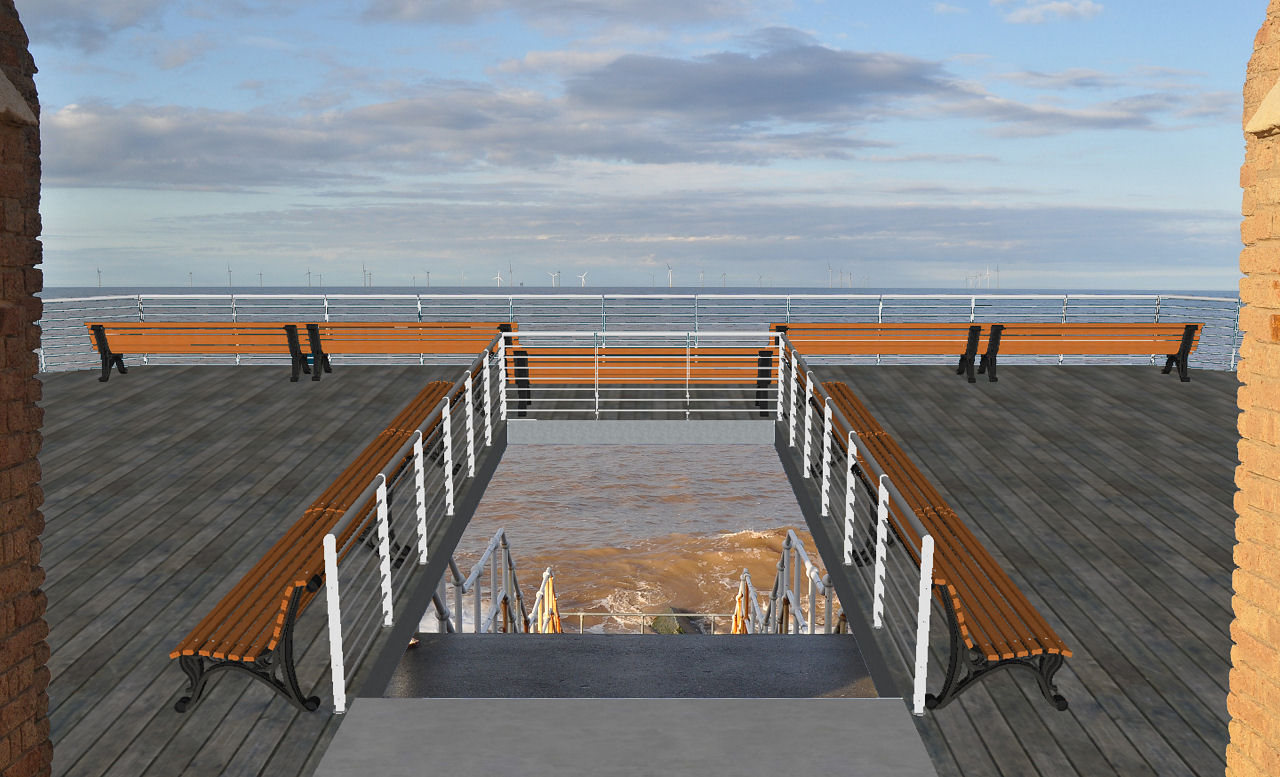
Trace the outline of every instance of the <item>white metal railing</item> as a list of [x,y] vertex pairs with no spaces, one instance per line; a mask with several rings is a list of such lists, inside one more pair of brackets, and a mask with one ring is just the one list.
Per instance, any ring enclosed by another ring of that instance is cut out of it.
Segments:
[[722,629],[717,633],[717,621],[733,618],[733,613],[704,613],[624,611],[562,611],[561,615],[563,619],[577,619],[577,634],[585,633],[585,620],[589,618],[602,621],[613,619],[623,622],[624,626],[628,622],[635,621],[634,633],[644,633],[646,623],[651,624],[659,618],[686,618],[702,621],[709,621],[710,634],[728,633],[728,629]]
[[731,415],[774,416],[776,392],[776,334],[765,331],[665,331],[587,332],[560,330],[521,332],[504,335],[507,405],[515,405],[517,415],[536,418],[557,417],[582,418],[654,416],[687,419],[721,418]]
[[[861,584],[865,596],[856,597],[863,616],[870,621],[894,672],[912,689],[911,707],[914,715],[923,715],[928,669],[929,629],[938,603],[933,595],[933,540],[900,492],[853,430],[858,428],[846,418],[808,368],[808,364],[784,335],[780,340],[786,366],[786,387],[779,386],[779,394],[787,397],[782,413],[791,444],[800,456],[803,474],[820,492],[820,516],[842,541],[844,574]],[[843,447],[834,439],[836,421],[848,431]],[[803,424],[799,441],[794,425]]]
[[[505,532],[499,528],[466,578],[462,577],[452,559],[448,571],[439,584],[440,601],[447,602],[452,601],[453,606],[441,612],[442,622],[448,622],[452,633],[470,632],[475,633],[528,633],[531,625]],[[467,609],[464,601],[471,602]]]
[[[41,370],[67,370],[93,366],[97,361],[83,322],[90,320],[151,320],[446,321],[516,321],[522,333],[555,330],[620,333],[632,330],[690,331],[763,330],[770,324],[798,321],[860,322],[931,321],[1186,321],[1206,323],[1194,359],[1199,368],[1234,370],[1241,335],[1238,324],[1239,298],[1233,297],[1145,294],[812,294],[293,294],[149,294],[43,299]],[[822,363],[930,363],[938,360],[928,357],[827,357]],[[151,363],[232,363],[232,357],[168,356],[150,358]],[[1064,357],[1069,363],[1138,363],[1138,357]],[[1060,361],[1060,357],[1002,356],[1004,363]],[[278,358],[245,355],[239,363],[288,363],[287,353]],[[419,356],[380,356],[379,364],[422,360]],[[356,357],[342,357],[334,362],[361,361]]]
[[[429,561],[431,538],[438,537],[452,517],[457,489],[475,474],[457,453],[470,449],[483,458],[489,440],[475,437],[477,414],[487,427],[502,410],[493,398],[501,392],[486,382],[500,373],[495,369],[484,369],[484,364],[497,359],[497,337],[488,349],[476,357],[438,406],[390,459],[388,465],[371,481],[324,538],[325,588],[333,695],[336,713],[346,712],[346,690],[381,632],[394,623],[397,603],[402,601],[414,575]],[[483,386],[473,384],[472,372],[482,375]]]
[[550,566],[544,572],[541,584],[530,609],[533,614],[529,623],[529,632],[542,634],[549,633],[562,633],[561,617],[554,592],[553,577]]

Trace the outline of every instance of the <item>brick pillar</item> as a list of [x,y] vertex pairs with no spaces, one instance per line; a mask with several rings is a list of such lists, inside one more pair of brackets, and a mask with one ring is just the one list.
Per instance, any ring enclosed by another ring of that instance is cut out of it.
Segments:
[[1280,84],[1280,0],[1272,0],[1255,42],[1244,89],[1245,161],[1241,169],[1242,207],[1241,298],[1240,325],[1244,333],[1237,373],[1242,385],[1238,391],[1240,443],[1235,506],[1237,511],[1232,636],[1230,688],[1227,704],[1230,716],[1226,774],[1232,777],[1267,775],[1280,777]]
[[45,594],[40,589],[45,575],[40,565],[43,495],[39,485],[40,469],[36,457],[41,445],[42,411],[34,405],[41,397],[41,385],[36,377],[41,305],[35,295],[42,287],[39,213],[40,180],[38,102],[33,78],[36,71],[13,0],[0,0],[0,773],[7,777],[25,777],[50,774],[52,751],[49,735],[47,686],[49,682]]

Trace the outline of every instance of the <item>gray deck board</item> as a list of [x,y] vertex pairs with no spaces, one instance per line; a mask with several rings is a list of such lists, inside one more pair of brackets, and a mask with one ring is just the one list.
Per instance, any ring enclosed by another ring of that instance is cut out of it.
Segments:
[[[990,677],[990,693],[934,713],[920,724],[924,737],[947,742],[966,775],[993,774],[1220,774],[1224,764],[1229,636],[1236,380],[1234,374],[1195,372],[1189,385],[1140,367],[1062,368],[1019,365],[1002,371],[998,384],[973,384],[919,367],[817,368],[820,379],[845,379],[1076,652],[1059,674],[1060,689],[1073,705],[1065,714],[1051,710],[1025,676]],[[985,733],[993,698],[1004,719],[1020,731],[1017,748]],[[958,755],[975,727],[983,733],[987,761]],[[940,682],[942,668],[935,650],[934,676]],[[1036,769],[1025,771],[1028,755]]]
[[[263,713],[293,715],[293,709],[244,677],[216,677],[204,702],[184,716],[171,709],[185,682],[167,652],[226,591],[399,408],[429,380],[456,377],[458,368],[378,367],[336,372],[318,383],[291,384],[278,368],[140,367],[101,385],[90,372],[45,375],[44,404],[48,420],[65,410],[71,419],[45,428],[47,534],[60,539],[49,561],[52,737],[55,743],[55,774],[177,774],[214,767],[264,735],[252,725]],[[307,612],[299,625],[299,653],[323,642],[322,618]],[[321,685],[315,660],[300,667],[304,684]],[[315,748],[329,716],[318,715],[308,741]],[[128,413],[124,407],[149,403],[150,413]],[[278,730],[264,748],[268,753],[278,746]],[[260,761],[240,774],[259,774]]]
[[[820,379],[846,379],[1075,651],[1057,678],[1072,707],[1063,714],[1048,708],[1028,675],[995,675],[948,707],[916,721],[939,775],[1221,775],[1226,737],[1236,424],[1235,374],[1195,371],[1188,385],[1149,367],[1001,366],[1000,382],[970,385],[941,366],[816,367]],[[101,385],[97,370],[44,375],[45,588],[50,597],[51,713],[56,775],[310,775],[339,722],[326,713],[302,714],[246,677],[217,677],[203,704],[183,716],[171,710],[186,681],[166,654],[398,408],[428,380],[457,377],[460,367],[340,367],[319,382],[290,383],[283,367],[140,366]],[[298,622],[301,683],[328,700],[323,619],[313,607]],[[941,681],[942,648],[931,650],[931,687]]]

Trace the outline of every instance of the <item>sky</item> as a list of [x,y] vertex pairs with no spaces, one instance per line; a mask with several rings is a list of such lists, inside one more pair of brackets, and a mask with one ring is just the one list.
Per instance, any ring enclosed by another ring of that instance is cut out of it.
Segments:
[[699,0],[16,0],[37,65],[41,109],[45,286],[106,286],[227,285],[247,285],[420,286],[502,285],[563,286],[697,285],[967,288],[997,270],[1002,288],[1143,289],[1235,289],[1238,282],[1242,85],[1265,0],[978,0],[867,2]]

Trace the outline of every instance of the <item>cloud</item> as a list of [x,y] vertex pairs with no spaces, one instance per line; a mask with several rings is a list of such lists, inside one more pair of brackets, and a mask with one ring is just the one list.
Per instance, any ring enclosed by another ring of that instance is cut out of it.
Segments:
[[369,21],[468,24],[501,12],[510,11],[533,21],[558,23],[567,19],[574,19],[616,24],[620,23],[631,24],[644,23],[665,26],[712,21],[739,16],[747,10],[746,0],[707,0],[703,2],[688,2],[684,0],[369,0],[362,17]]
[[110,35],[128,28],[155,23],[174,0],[95,0],[91,3],[80,0],[27,0],[20,3],[23,22],[33,44],[76,47],[88,51],[99,49]]
[[156,65],[162,69],[167,70],[179,68],[199,58],[212,49],[214,45],[210,39],[202,35],[184,39],[168,41],[161,43],[156,55]]
[[997,78],[1022,84],[1033,88],[1051,90],[1074,89],[1098,89],[1118,86],[1121,82],[1117,78],[1104,72],[1085,68],[1073,68],[1054,73],[1047,73],[1036,71],[1021,71],[1002,74]]
[[623,56],[600,69],[571,77],[565,85],[571,101],[589,108],[645,115],[675,116],[735,125],[772,120],[832,122],[870,116],[878,106],[898,99],[941,94],[952,89],[940,64],[902,55],[838,50],[792,39],[785,48],[774,48],[754,56],[735,52],[722,52],[695,59],[679,59],[640,55]]
[[939,15],[954,14],[965,14],[969,13],[969,9],[953,5],[943,2],[936,2],[933,7],[934,13]]
[[[1023,0],[1022,4],[1005,13],[1004,18],[1006,22],[1022,24],[1039,24],[1054,21],[1085,20],[1095,17],[1105,8],[1100,4],[1091,0],[1055,0],[1048,2],[1041,0]],[[1010,5],[1010,0],[992,0],[992,5],[1005,6]]]

